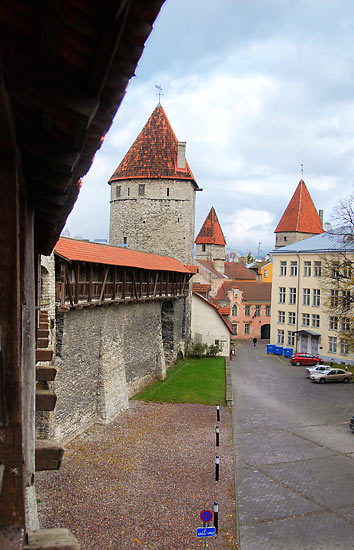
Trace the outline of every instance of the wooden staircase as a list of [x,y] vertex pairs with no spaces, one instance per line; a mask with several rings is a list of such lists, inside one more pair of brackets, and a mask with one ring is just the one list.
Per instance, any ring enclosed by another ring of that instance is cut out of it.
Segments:
[[[53,358],[53,350],[48,349],[50,339],[49,336],[49,319],[47,311],[40,311],[39,318],[36,346],[36,363],[41,363],[36,368],[36,379],[37,383],[36,390],[36,412],[41,411],[54,411],[56,403],[57,397],[54,391],[49,388],[49,383],[54,381],[57,371],[51,362]],[[56,470],[60,468],[64,450],[58,442],[53,440],[36,440],[35,454],[36,464],[36,471],[49,470]]]

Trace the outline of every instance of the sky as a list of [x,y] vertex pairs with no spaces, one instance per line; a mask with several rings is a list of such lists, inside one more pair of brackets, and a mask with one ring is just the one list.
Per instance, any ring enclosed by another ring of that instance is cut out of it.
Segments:
[[204,191],[196,193],[196,235],[211,207],[215,209],[230,250],[262,256],[274,248],[274,230],[301,178],[301,163],[303,163],[303,178],[317,209],[324,209],[324,222],[329,222],[335,205],[353,191],[354,179],[354,1],[348,0],[167,0],[160,13],[122,103],[88,174],[84,177],[82,189],[64,230],[66,235],[91,239],[109,239],[109,187],[107,182],[145,124],[158,102],[156,83],[164,88],[161,103],[179,141],[187,141],[186,157],[198,184]]

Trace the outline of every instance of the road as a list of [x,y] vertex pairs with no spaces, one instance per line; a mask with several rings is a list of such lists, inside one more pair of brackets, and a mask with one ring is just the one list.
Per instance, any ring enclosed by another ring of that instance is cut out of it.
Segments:
[[255,349],[250,343],[240,344],[237,356],[231,363],[234,398],[233,421],[238,519],[240,550],[347,550],[354,548],[354,435],[348,427],[349,418],[354,414],[354,383],[346,384],[341,383],[315,384],[305,377],[305,368],[291,366],[287,358],[266,354],[266,345],[260,342]]

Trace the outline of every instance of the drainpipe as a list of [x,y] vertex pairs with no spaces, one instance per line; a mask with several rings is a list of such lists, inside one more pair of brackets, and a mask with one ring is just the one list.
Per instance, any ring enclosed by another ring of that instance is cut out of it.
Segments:
[[298,252],[297,251],[298,264],[298,268],[297,295],[297,304],[296,323],[296,344],[295,351],[297,354],[298,350],[298,336],[299,316],[299,308],[300,296],[299,292],[300,288],[300,257]]

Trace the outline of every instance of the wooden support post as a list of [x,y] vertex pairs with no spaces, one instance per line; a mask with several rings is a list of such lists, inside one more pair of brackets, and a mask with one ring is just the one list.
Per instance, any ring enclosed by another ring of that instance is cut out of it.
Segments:
[[123,272],[123,276],[122,293],[122,297],[123,301],[125,299],[126,289],[126,269],[124,266]]
[[70,303],[73,308],[74,305],[73,298],[72,294],[71,287],[70,275],[68,265],[67,263],[64,264],[65,270],[65,275],[68,292],[69,298]]
[[105,290],[105,286],[107,281],[109,270],[109,266],[107,266],[105,270],[105,272],[104,279],[103,279],[101,291],[99,299],[99,304],[102,304],[103,298],[104,300]]
[[112,269],[112,300],[115,300],[116,295],[116,291],[117,273],[117,266],[113,266]]
[[60,267],[60,301],[61,307],[65,307],[65,297],[66,293],[65,282],[65,265],[63,261],[62,260]]
[[156,295],[158,279],[159,279],[159,273],[157,270],[156,274],[154,286],[153,293],[153,299],[155,299]]
[[78,304],[79,300],[79,289],[80,269],[80,264],[79,262],[75,262],[74,267],[74,278],[75,282],[74,285],[74,289],[75,303]]
[[88,302],[91,303],[93,296],[93,265],[91,262],[88,267]]

